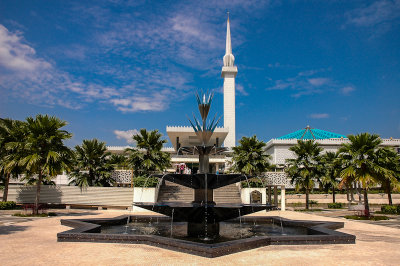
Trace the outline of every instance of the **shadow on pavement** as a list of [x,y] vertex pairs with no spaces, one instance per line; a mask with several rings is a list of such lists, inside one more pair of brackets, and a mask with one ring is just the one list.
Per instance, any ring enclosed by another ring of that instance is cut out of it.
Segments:
[[[94,212],[87,212],[89,211],[83,212],[72,212],[74,211],[67,212],[53,211],[58,214],[56,215],[59,216],[78,216],[95,215],[99,215],[102,213]],[[51,211],[50,211],[48,212],[53,212]]]
[[29,227],[29,226],[11,225],[4,225],[0,226],[0,235],[6,235],[21,231],[24,231],[28,229]]

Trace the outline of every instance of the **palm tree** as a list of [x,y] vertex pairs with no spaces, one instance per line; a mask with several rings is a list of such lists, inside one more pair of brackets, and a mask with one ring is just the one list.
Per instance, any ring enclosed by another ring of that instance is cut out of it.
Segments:
[[[65,170],[69,170],[70,168],[72,152],[68,147],[64,145],[64,140],[71,138],[72,134],[64,130],[61,130],[67,123],[55,117],[46,115],[42,115],[38,114],[35,118],[29,117],[26,120],[26,127],[27,133],[26,138],[22,141],[22,155],[19,162],[19,165],[23,166],[29,175],[37,178],[36,187],[37,185],[35,201],[35,205],[33,213],[37,215],[40,199],[40,191],[43,177],[48,176],[53,177]],[[21,144],[21,142],[15,142],[15,144],[9,146],[13,148]]]
[[288,149],[293,152],[296,157],[295,159],[286,159],[287,165],[286,171],[291,179],[291,183],[296,185],[296,189],[301,189],[305,190],[306,196],[306,209],[309,209],[309,193],[313,188],[316,181],[318,181],[322,174],[322,165],[319,163],[320,159],[320,153],[322,152],[322,148],[313,140],[309,140],[305,141],[301,140],[298,140],[297,144]]
[[139,134],[133,136],[133,138],[136,142],[136,148],[130,148],[126,149],[128,156],[128,162],[129,166],[133,168],[136,176],[140,175],[144,175],[148,176],[154,171],[163,171],[170,166],[170,156],[168,153],[161,151],[163,144],[167,142],[166,140],[162,139],[162,134],[158,132],[158,130],[147,131],[146,129],[141,129]]
[[250,176],[255,175],[259,175],[265,172],[271,168],[271,164],[269,162],[271,156],[266,153],[265,148],[266,144],[262,141],[259,141],[255,135],[251,137],[242,137],[239,141],[239,146],[233,147],[233,165],[231,170],[235,172],[239,172]]
[[112,165],[115,168],[123,168],[127,167],[127,159],[124,155],[118,154],[112,154],[109,158],[108,163]]
[[389,205],[393,205],[391,192],[394,186],[398,185],[400,180],[400,155],[390,148],[380,148],[375,154],[376,161],[378,165],[385,169],[382,174],[377,176],[385,190],[388,195],[388,199]]
[[340,176],[340,172],[342,168],[341,165],[340,160],[338,160],[338,153],[332,152],[326,152],[325,154],[321,156],[321,162],[323,166],[323,175],[320,180],[324,188],[328,190],[329,190],[330,187],[332,190],[332,202],[334,203],[336,202],[335,197],[335,193],[339,183],[338,177]]
[[377,164],[375,153],[378,149],[378,147],[382,141],[377,134],[362,133],[357,135],[349,135],[348,138],[351,142],[342,144],[342,146],[339,150],[339,152],[341,159],[344,164],[344,167],[340,174],[341,178],[340,186],[354,182],[360,182],[363,190],[364,198],[365,215],[369,217],[368,188],[378,182],[378,176],[384,174],[385,169]]
[[108,157],[112,154],[107,151],[105,142],[101,142],[96,139],[90,140],[83,140],[82,146],[75,146],[75,152],[74,169],[71,175],[71,184],[75,184],[82,188],[89,186],[109,186],[113,184],[111,177],[111,173],[114,167],[109,163]]
[[16,120],[6,119],[0,119],[0,173],[4,178],[4,182],[3,201],[7,201],[8,195],[9,180],[11,175],[16,176],[22,172],[22,169],[19,165],[19,160],[21,156],[21,153],[18,145],[13,145],[13,143],[16,143],[25,138],[26,132],[24,129],[24,122]]

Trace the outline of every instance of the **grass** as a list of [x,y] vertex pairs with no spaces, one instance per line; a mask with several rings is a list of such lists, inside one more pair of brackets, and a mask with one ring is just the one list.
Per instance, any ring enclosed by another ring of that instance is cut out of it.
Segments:
[[22,217],[44,217],[57,216],[57,214],[53,212],[48,212],[50,213],[33,214],[29,214],[17,213],[13,214],[13,216]]
[[390,219],[386,216],[368,216],[352,215],[348,215],[343,217],[347,219],[358,220],[368,220],[377,221],[384,220],[388,220]]

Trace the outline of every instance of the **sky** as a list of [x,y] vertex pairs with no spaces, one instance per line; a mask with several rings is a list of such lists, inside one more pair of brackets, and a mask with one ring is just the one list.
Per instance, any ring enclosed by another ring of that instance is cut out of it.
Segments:
[[190,126],[186,116],[197,112],[195,92],[201,89],[215,91],[211,114],[223,115],[223,102],[221,70],[225,47],[227,10],[230,14],[232,48],[238,70],[236,81],[236,138],[255,135],[265,142],[308,126],[345,135],[363,132],[375,133],[385,138],[400,138],[400,0],[350,1],[343,0],[321,1],[240,1],[236,0],[184,1],[132,1],[114,0],[78,1],[0,0],[0,116],[20,120],[39,114],[53,115],[68,122],[65,129],[74,134],[68,146],[79,145],[83,139],[97,138],[111,145],[131,145],[131,136],[142,128],[157,129],[166,136],[166,126]]

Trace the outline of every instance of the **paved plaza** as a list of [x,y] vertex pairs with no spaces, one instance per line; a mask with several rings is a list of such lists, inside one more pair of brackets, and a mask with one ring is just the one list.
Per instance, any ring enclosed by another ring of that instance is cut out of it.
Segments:
[[[122,265],[205,265],[209,264],[220,265],[346,265],[398,265],[400,258],[400,229],[387,226],[355,221],[350,221],[343,218],[335,218],[325,216],[291,211],[281,212],[277,211],[256,213],[255,215],[268,215],[275,216],[280,215],[285,218],[303,220],[345,221],[345,227],[339,231],[356,235],[357,239],[355,245],[316,245],[294,246],[269,246],[211,259],[144,245],[122,244],[82,243],[57,242],[57,233],[70,229],[60,224],[60,219],[70,218],[88,218],[113,217],[129,213],[125,211],[58,210],[61,216],[46,218],[18,218],[10,217],[10,212],[1,212],[0,217],[0,239],[1,247],[0,252],[2,265]],[[399,220],[393,220],[392,223],[396,224]]]

